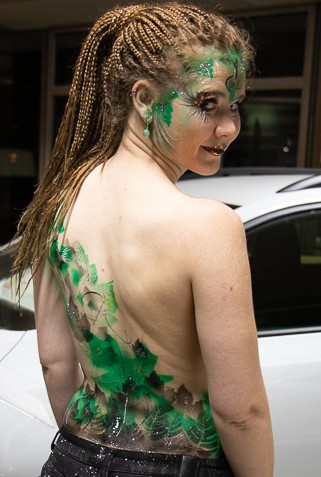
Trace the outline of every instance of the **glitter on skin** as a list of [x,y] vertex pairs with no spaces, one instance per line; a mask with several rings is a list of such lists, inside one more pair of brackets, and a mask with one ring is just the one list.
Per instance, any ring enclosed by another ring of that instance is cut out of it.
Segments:
[[172,103],[173,99],[175,99],[179,97],[179,93],[177,91],[173,90],[166,94],[164,98],[160,103],[156,102],[153,104],[153,108],[155,115],[169,127],[170,127],[172,117],[173,109]]
[[[229,100],[232,104],[237,96],[241,80],[245,77],[245,71],[244,62],[241,56],[237,51],[233,51],[223,54],[218,54],[215,50],[212,55],[210,51],[205,55],[200,56],[192,60],[184,66],[184,71],[183,75],[185,86],[182,87],[186,89],[186,83],[196,75],[196,79],[203,78],[214,79],[215,75],[215,66],[220,64],[232,73],[226,80],[226,85],[229,95]],[[170,90],[161,102],[155,102],[153,105],[155,128],[154,127],[156,139],[160,145],[164,146],[169,150],[173,150],[175,140],[169,133],[172,118],[173,108],[172,104],[173,100],[185,94],[174,90]]]
[[214,78],[214,71],[215,61],[213,57],[204,57],[206,58],[199,59],[192,62],[187,66],[187,72],[191,71],[196,72],[197,76],[212,79]]
[[157,142],[164,147],[169,151],[172,151],[174,148],[174,139],[169,131],[172,119],[173,107],[172,103],[175,98],[179,97],[179,94],[176,90],[170,89],[159,102],[153,102],[152,107],[154,128],[153,128]]
[[[152,445],[154,450],[168,448],[170,443],[172,449],[194,448],[197,455],[209,458],[218,458],[221,454],[221,446],[212,416],[207,392],[203,393],[202,400],[195,402],[193,395],[183,384],[173,390],[169,384],[174,380],[173,376],[159,374],[156,370],[158,358],[147,346],[144,342],[137,338],[124,340],[117,326],[117,316],[118,306],[116,300],[113,281],[105,283],[100,280],[94,265],[90,263],[88,256],[79,243],[72,247],[68,244],[59,245],[59,230],[55,230],[49,258],[54,271],[62,285],[63,295],[70,324],[76,343],[85,355],[85,374],[89,375],[70,401],[64,421],[70,430],[99,443],[127,449],[138,450]],[[85,297],[90,297],[90,306],[85,306]]]

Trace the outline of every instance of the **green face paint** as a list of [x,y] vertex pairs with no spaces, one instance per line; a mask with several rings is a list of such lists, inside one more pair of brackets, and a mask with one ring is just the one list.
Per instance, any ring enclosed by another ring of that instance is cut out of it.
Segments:
[[175,89],[168,90],[161,99],[152,105],[154,138],[159,145],[172,153],[175,149],[175,143],[179,137],[179,131],[171,129],[173,113],[173,101],[179,97],[188,105],[192,105],[195,111],[190,115],[185,115],[181,123],[183,127],[185,122],[190,121],[195,112],[205,120],[206,118],[206,111],[199,107],[202,102],[198,96],[200,93],[194,92],[200,80],[211,80],[215,79],[215,67],[222,67],[230,74],[225,82],[228,93],[229,102],[232,103],[236,100],[241,83],[245,76],[244,63],[239,53],[233,51],[222,54],[216,51],[209,51],[204,55],[200,55],[191,59],[184,64],[181,79],[181,86],[179,90]]
[[241,79],[245,78],[245,73],[244,62],[240,54],[236,51],[232,51],[219,55],[214,50],[212,55],[202,56],[192,60],[184,66],[185,73],[201,78],[215,79],[215,65],[221,65],[231,74],[226,81],[226,86],[229,93],[229,101],[234,102],[237,96],[237,93],[239,89]]
[[196,60],[195,60],[189,64],[187,68],[187,72],[194,72],[198,77],[202,77],[212,79],[214,78],[214,70],[215,62],[213,57],[206,57]]
[[220,57],[219,56],[218,60],[227,70],[231,72],[231,76],[226,80],[226,86],[229,92],[229,101],[234,102],[237,96],[237,93],[239,89],[241,80],[244,79],[245,75],[244,63],[239,53],[235,51],[233,51],[228,54]]
[[[114,283],[101,281],[97,272],[97,267],[91,263],[84,249],[77,243],[72,247],[68,245],[59,245],[59,232],[57,230],[48,257],[61,286],[71,329],[76,343],[79,348],[82,365],[86,377],[83,385],[74,395],[69,403],[65,418],[67,426],[76,432],[82,430],[88,438],[103,444],[128,449],[166,449],[170,446],[172,453],[177,449],[192,449],[195,454],[210,458],[218,458],[221,454],[221,446],[211,413],[207,392],[203,393],[202,401],[194,402],[193,396],[182,383],[177,389],[173,389],[173,376],[160,374],[157,370],[158,357],[151,351],[145,343],[136,337],[129,338],[126,331],[122,332],[117,319],[118,307],[114,291]],[[170,107],[164,116],[170,113]]]
[[174,148],[174,139],[171,133],[170,128],[172,120],[173,106],[173,100],[179,97],[179,92],[173,89],[168,91],[162,98],[159,102],[154,102],[152,106],[153,112],[153,128],[156,140],[160,146],[171,152]]
[[171,123],[172,118],[173,108],[172,104],[173,100],[179,97],[179,93],[177,91],[173,90],[166,94],[164,98],[163,98],[161,102],[156,102],[153,104],[153,108],[155,116],[161,121],[163,122],[169,127]]

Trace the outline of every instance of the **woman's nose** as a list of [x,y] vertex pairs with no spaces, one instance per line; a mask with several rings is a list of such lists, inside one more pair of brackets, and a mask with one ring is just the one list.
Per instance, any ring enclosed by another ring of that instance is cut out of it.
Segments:
[[235,118],[235,116],[230,113],[222,115],[220,118],[219,117],[214,132],[217,137],[225,137],[233,139],[239,134],[240,130],[240,123],[239,118]]

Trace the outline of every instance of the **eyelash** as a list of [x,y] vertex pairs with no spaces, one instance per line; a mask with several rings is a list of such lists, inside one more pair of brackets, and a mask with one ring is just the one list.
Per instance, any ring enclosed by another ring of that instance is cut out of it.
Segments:
[[[210,96],[202,100],[198,97],[190,94],[186,92],[184,102],[193,109],[192,114],[195,115],[203,121],[206,121],[209,117],[210,113],[214,110],[217,105],[217,98],[214,96]],[[211,103],[215,106],[208,108],[209,103]]]
[[[209,114],[211,112],[215,109],[218,104],[218,103],[216,98],[208,98],[197,105],[202,111]],[[209,108],[209,104],[215,105]]]
[[[205,100],[201,100],[196,96],[186,93],[186,98],[185,100],[186,104],[194,109],[193,114],[197,115],[202,121],[206,121],[209,117],[211,113],[215,110],[218,104],[217,97],[213,95],[214,96],[208,96]],[[231,105],[230,109],[233,114],[239,114],[239,108],[241,101],[237,101]],[[208,107],[209,103],[215,106]]]

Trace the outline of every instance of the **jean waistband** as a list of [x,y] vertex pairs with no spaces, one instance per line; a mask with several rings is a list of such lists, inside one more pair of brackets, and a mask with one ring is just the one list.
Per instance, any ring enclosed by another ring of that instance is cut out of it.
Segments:
[[52,447],[56,447],[64,453],[86,464],[102,469],[130,471],[134,466],[142,474],[162,474],[185,477],[208,475],[206,469],[229,469],[229,466],[224,456],[217,460],[208,460],[188,455],[148,452],[130,451],[103,446],[81,438],[69,432],[63,426],[54,440]]

